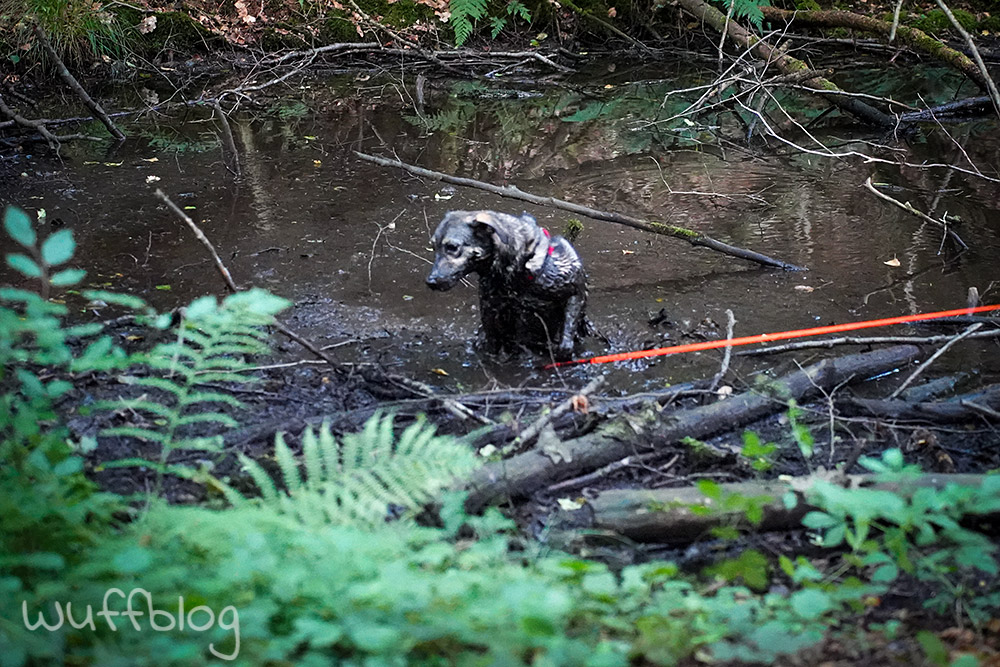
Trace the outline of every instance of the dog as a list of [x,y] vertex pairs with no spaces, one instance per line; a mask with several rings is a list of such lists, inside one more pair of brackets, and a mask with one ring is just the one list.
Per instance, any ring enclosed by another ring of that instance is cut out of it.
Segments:
[[577,343],[586,333],[585,309],[587,296],[586,277],[582,262],[572,245],[562,236],[552,236],[527,213],[517,216],[490,211],[451,211],[445,215],[433,235],[434,263],[426,282],[431,289],[442,291],[450,289],[469,273],[478,273],[481,319],[482,324],[478,338],[479,347],[489,353],[510,352],[520,346],[550,351],[558,359],[570,359]]

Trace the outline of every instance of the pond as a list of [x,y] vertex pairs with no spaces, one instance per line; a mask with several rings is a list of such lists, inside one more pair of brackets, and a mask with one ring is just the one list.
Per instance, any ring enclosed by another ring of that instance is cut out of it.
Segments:
[[[714,351],[639,363],[540,371],[540,357],[500,362],[480,357],[470,346],[478,324],[476,287],[469,285],[441,294],[424,286],[431,256],[428,237],[445,212],[457,209],[525,210],[557,234],[574,215],[412,176],[361,161],[354,150],[391,157],[422,167],[689,228],[809,269],[806,273],[767,269],[668,238],[586,218],[575,244],[589,273],[589,317],[609,342],[589,337],[583,356],[724,337],[727,308],[736,316],[735,336],[963,307],[969,286],[978,287],[987,304],[1000,301],[996,285],[1000,263],[1000,185],[959,171],[826,157],[772,142],[768,149],[724,108],[710,117],[676,118],[701,92],[669,93],[710,83],[714,75],[679,60],[650,69],[594,65],[586,75],[532,87],[439,79],[417,80],[409,73],[315,77],[291,86],[266,108],[240,111],[230,119],[241,157],[242,179],[227,172],[211,110],[186,108],[146,114],[123,125],[130,138],[121,146],[79,141],[62,146],[59,157],[24,152],[5,162],[0,201],[46,211],[48,223],[72,226],[90,285],[138,293],[164,309],[224,288],[202,246],[152,194],[159,187],[198,221],[241,286],[261,286],[295,301],[289,324],[322,345],[346,342],[332,352],[342,361],[377,361],[392,370],[446,389],[578,383],[597,372],[609,374],[611,392],[662,387],[715,373],[722,353]],[[810,135],[845,154],[852,150],[913,165],[928,162],[996,170],[1000,137],[990,123],[956,125],[901,138],[872,136],[843,123],[798,128],[774,106],[768,122],[802,145],[819,152]],[[969,342],[948,352],[936,370],[975,368],[990,376],[1000,371],[995,342]],[[938,229],[877,198],[862,185],[869,176],[885,192],[933,216],[961,220],[958,231],[971,249],[961,253]],[[167,93],[138,85],[107,106],[128,109]],[[795,363],[787,356],[742,362],[735,370],[746,375],[769,366],[782,373]],[[798,116],[818,118],[823,107],[805,98],[775,98]],[[874,329],[873,335],[948,332],[951,328]],[[70,296],[70,304],[83,309],[83,298]],[[912,85],[914,99],[928,90]]]

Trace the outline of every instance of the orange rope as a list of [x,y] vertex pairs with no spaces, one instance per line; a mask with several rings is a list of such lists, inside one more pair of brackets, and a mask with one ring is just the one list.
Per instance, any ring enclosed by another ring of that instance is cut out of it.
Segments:
[[903,316],[771,333],[767,333],[738,338],[710,341],[659,348],[626,352],[548,364],[543,368],[550,369],[562,366],[581,364],[596,364],[691,352],[735,346],[835,333],[886,326],[896,324],[929,320],[961,315],[1000,310],[1000,305],[989,305],[923,314]]

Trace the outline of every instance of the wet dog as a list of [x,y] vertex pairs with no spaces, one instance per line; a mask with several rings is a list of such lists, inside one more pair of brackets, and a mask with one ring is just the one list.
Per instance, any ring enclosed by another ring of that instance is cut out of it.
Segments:
[[446,214],[433,236],[435,260],[426,282],[434,290],[448,290],[470,273],[478,273],[482,328],[479,333],[479,348],[492,353],[513,350],[520,346],[548,350],[558,359],[567,359],[572,355],[575,345],[585,334],[586,277],[580,258],[567,240],[559,236],[553,237],[526,212],[519,217],[490,211],[453,211]]

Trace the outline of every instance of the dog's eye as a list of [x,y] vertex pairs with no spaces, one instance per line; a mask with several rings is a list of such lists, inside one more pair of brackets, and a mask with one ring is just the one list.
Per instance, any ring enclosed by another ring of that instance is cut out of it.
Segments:
[[442,246],[445,252],[450,255],[458,255],[460,252],[460,248],[459,244],[452,242],[447,242]]

